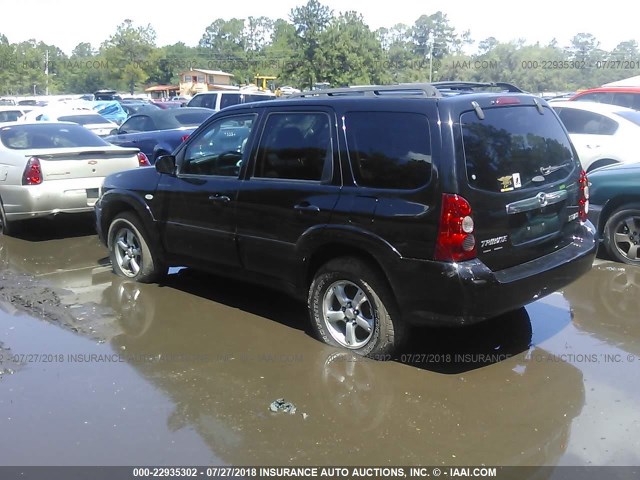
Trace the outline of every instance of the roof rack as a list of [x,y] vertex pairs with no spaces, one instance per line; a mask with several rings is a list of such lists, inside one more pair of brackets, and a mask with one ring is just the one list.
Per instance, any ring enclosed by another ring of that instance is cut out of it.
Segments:
[[287,96],[288,99],[320,96],[333,97],[362,95],[363,96],[378,97],[388,94],[401,96],[406,95],[410,96],[433,97],[441,97],[439,90],[429,83],[412,83],[410,84],[382,85],[376,85],[328,89],[305,91]]
[[404,83],[389,85],[373,85],[327,89],[305,91],[287,96],[286,99],[313,97],[367,96],[372,97],[378,97],[387,95],[406,96],[435,97],[441,97],[445,94],[453,94],[471,92],[476,88],[482,88],[497,87],[512,93],[527,93],[512,84],[504,82],[490,82],[442,81],[444,82],[420,83]]
[[483,82],[450,81],[443,81],[441,82],[433,82],[431,85],[440,90],[446,89],[446,90],[469,91],[475,88],[499,87],[511,93],[527,93],[513,84],[502,82],[491,82],[487,83]]

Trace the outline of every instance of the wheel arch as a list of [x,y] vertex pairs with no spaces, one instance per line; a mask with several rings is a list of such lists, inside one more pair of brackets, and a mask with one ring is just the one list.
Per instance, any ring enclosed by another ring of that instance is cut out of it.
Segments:
[[386,283],[396,301],[397,297],[388,273],[387,263],[400,256],[398,252],[389,244],[382,239],[368,232],[348,231],[344,230],[337,232],[325,229],[320,236],[313,241],[311,245],[306,245],[302,257],[302,266],[297,283],[300,287],[299,295],[305,297],[316,273],[323,265],[334,259],[342,257],[354,257],[368,264],[378,272]]
[[99,227],[103,237],[103,241],[107,246],[108,240],[107,236],[110,224],[116,216],[126,211],[130,211],[136,214],[140,219],[151,238],[159,238],[155,223],[155,220],[151,211],[146,203],[134,196],[128,193],[116,191],[110,191],[104,194],[101,204],[99,221],[100,223]]
[[609,165],[619,164],[623,162],[620,162],[622,161],[611,158],[603,158],[597,160],[590,164],[587,170],[587,173],[591,172],[596,169],[602,167]]
[[613,212],[625,205],[628,204],[640,203],[640,194],[636,195],[630,194],[626,194],[617,196],[607,201],[603,207],[598,220],[597,230],[600,232],[604,232],[604,227]]

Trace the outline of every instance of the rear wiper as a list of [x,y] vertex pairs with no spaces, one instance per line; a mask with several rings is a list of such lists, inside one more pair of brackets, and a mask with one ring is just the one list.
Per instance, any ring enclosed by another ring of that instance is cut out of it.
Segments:
[[556,166],[540,167],[540,173],[544,176],[546,176],[570,165],[570,162],[566,162],[566,163]]

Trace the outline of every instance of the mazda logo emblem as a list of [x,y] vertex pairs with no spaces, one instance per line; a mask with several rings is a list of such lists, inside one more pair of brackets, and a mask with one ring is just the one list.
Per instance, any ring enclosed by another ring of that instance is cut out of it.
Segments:
[[537,196],[537,198],[541,207],[542,207],[546,206],[548,202],[546,194],[542,192],[540,192]]

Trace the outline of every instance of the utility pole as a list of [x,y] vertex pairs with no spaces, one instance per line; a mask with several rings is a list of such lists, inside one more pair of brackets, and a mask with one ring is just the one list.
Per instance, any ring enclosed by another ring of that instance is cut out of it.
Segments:
[[46,80],[45,93],[48,97],[49,93],[49,53],[48,48],[45,53],[45,74]]
[[434,43],[433,38],[430,43],[430,59],[429,66],[430,64],[429,71],[429,83],[433,82],[432,81],[433,71],[433,51]]

